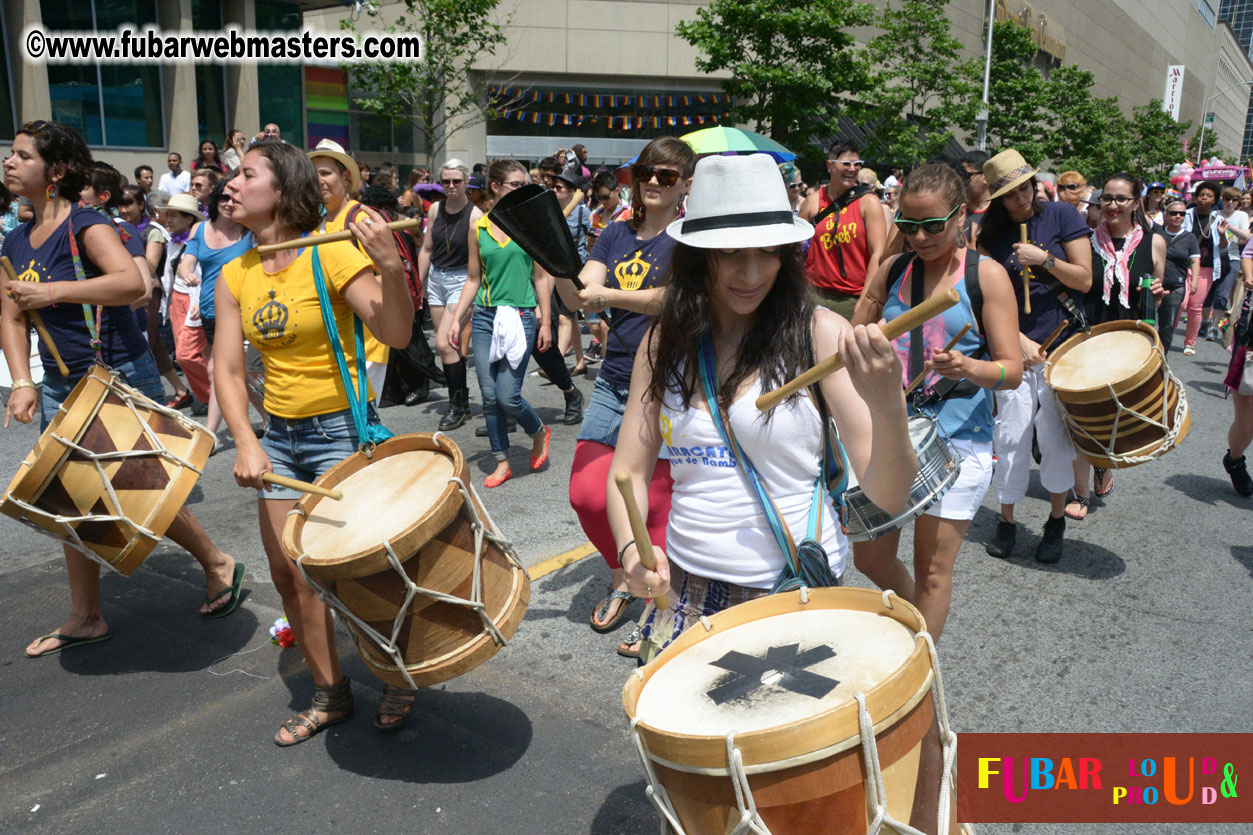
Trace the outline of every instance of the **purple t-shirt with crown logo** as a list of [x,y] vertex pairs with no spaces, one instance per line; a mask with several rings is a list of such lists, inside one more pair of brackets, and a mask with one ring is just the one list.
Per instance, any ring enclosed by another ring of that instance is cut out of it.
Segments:
[[[609,224],[599,236],[588,260],[601,262],[607,267],[606,287],[628,291],[642,290],[659,286],[668,279],[671,257],[677,242],[664,231],[649,240],[641,240],[626,221],[617,221]],[[610,312],[615,333],[609,335],[599,376],[616,388],[629,388],[635,356],[641,342],[653,320],[653,316],[611,307]]]

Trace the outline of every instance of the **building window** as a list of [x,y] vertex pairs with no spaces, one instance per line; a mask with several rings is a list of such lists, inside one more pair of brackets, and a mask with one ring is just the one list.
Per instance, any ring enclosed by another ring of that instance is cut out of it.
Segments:
[[[164,129],[160,69],[154,65],[91,64],[87,65],[48,65],[52,118],[78,130],[91,146],[160,148],[164,146]],[[63,0],[41,0],[41,13],[43,21],[55,21],[58,29],[75,30],[114,31],[125,22],[141,27],[156,23],[155,0],[88,0],[82,3]]]
[[[220,145],[224,142],[227,131],[225,65],[216,63],[197,63],[195,67],[195,79],[200,140],[211,139]],[[223,13],[221,0],[192,0],[193,29],[200,31],[221,31],[223,27]]]
[[[257,66],[260,124],[275,123],[280,127],[283,138],[298,147],[305,146],[303,78],[302,65],[270,64],[264,63]],[[300,30],[302,23],[300,8],[296,3],[277,2],[273,0],[258,0],[255,6],[256,26],[257,31],[281,31]]]
[[1206,22],[1210,28],[1214,28],[1217,20],[1217,16],[1211,0],[1197,0],[1197,8],[1198,12]]
[[418,154],[426,151],[418,134],[410,120],[384,117],[361,109],[358,101],[371,95],[365,91],[350,87],[348,120],[349,128],[349,138],[353,151],[398,154]]

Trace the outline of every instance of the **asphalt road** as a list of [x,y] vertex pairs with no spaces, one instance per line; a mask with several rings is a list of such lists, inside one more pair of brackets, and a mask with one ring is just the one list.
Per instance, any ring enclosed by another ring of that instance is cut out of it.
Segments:
[[[511,644],[477,670],[419,694],[414,720],[397,735],[380,735],[369,726],[380,687],[344,637],[339,646],[357,696],[357,716],[301,746],[281,750],[268,741],[282,719],[307,705],[313,685],[298,653],[270,645],[267,628],[282,613],[259,547],[253,495],[233,485],[230,448],[213,458],[190,506],[217,542],[247,564],[246,599],[230,618],[207,622],[196,616],[203,580],[191,557],[165,544],[131,577],[107,576],[102,585],[112,641],[34,661],[21,655],[27,641],[59,624],[69,606],[59,546],[4,517],[0,521],[0,832],[190,832],[636,833],[657,831],[620,705],[621,688],[633,665],[612,652],[627,630],[603,637],[586,628],[586,617],[603,592],[608,572],[594,554],[537,578],[526,618]],[[1171,366],[1187,384],[1194,428],[1182,447],[1154,463],[1117,473],[1114,493],[1083,522],[1069,524],[1065,558],[1056,566],[1039,566],[1031,557],[1048,505],[1037,481],[1021,507],[1018,553],[1006,562],[986,557],[980,544],[994,528],[990,495],[959,556],[953,609],[940,649],[952,723],[958,731],[1249,731],[1253,683],[1253,546],[1247,514],[1253,501],[1236,497],[1220,464],[1232,407],[1220,395],[1226,353],[1204,342],[1195,358],[1172,353]],[[556,425],[549,470],[527,473],[525,438],[514,452],[515,480],[482,496],[527,565],[537,566],[586,542],[565,494],[575,428]],[[983,825],[978,833],[1249,832],[1249,825]],[[384,422],[398,432],[431,430],[444,406],[440,391],[427,405],[384,409]],[[10,473],[36,440],[34,427],[17,427],[0,434],[0,452]],[[524,391],[547,421],[559,417],[562,401],[556,389],[530,376]],[[455,433],[480,480],[492,467],[486,439],[474,439],[471,424]],[[850,566],[848,582],[868,585]]]

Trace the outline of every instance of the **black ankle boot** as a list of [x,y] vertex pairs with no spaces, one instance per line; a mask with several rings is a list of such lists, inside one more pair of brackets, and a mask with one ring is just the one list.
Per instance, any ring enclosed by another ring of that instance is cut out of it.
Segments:
[[575,425],[581,423],[583,417],[584,397],[580,390],[576,387],[572,387],[569,391],[563,392],[565,400],[565,410],[562,420],[565,425]]
[[469,394],[466,378],[466,364],[463,359],[444,366],[445,377],[449,391],[449,410],[441,419],[438,425],[439,431],[450,431],[464,425],[470,417],[469,402]]
[[1253,496],[1253,478],[1251,478],[1247,468],[1246,458],[1243,454],[1240,458],[1233,458],[1228,450],[1223,459],[1223,465],[1230,476],[1233,487],[1238,494],[1244,497]]
[[1038,562],[1050,564],[1059,562],[1063,554],[1063,539],[1065,527],[1065,516],[1056,518],[1050,517],[1045,523],[1042,536],[1035,553],[1035,558]]

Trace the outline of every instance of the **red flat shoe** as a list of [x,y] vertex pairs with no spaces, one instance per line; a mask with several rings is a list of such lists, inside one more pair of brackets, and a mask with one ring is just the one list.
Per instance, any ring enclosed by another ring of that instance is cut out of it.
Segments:
[[164,405],[168,408],[178,410],[188,407],[193,404],[193,398],[190,392],[185,392],[182,396],[174,397]]
[[484,484],[486,488],[494,488],[501,485],[512,477],[512,472],[509,468],[501,477],[490,476],[485,479]]
[[533,471],[541,469],[546,463],[549,457],[549,448],[551,436],[551,427],[544,426],[543,451],[537,458],[533,453],[530,458],[530,464]]

